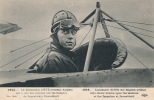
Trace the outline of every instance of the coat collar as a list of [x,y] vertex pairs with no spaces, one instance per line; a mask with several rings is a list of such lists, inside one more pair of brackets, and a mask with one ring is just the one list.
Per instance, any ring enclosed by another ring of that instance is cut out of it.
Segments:
[[58,46],[52,43],[51,42],[50,49],[51,47],[51,51],[55,51],[65,55],[71,58],[75,56],[75,53],[66,49],[61,46]]

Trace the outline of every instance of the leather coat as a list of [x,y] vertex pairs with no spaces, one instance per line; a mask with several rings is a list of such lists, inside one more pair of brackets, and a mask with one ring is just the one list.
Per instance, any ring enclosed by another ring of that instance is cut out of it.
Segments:
[[45,54],[36,64],[37,68],[38,66],[37,72],[42,73],[63,73],[78,72],[79,70],[78,66],[74,63],[75,59],[75,54],[72,52],[68,50],[67,50],[61,46],[57,40],[58,39],[54,36],[52,36],[53,40],[53,42],[51,44],[50,48],[48,48]]

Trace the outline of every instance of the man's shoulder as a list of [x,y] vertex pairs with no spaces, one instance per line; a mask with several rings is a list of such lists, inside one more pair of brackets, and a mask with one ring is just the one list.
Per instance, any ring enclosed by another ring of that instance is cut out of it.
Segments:
[[61,53],[56,51],[51,51],[48,56],[50,58],[54,58],[61,57],[65,56]]
[[49,59],[61,59],[70,60],[67,56],[60,52],[55,51],[51,51],[48,56]]
[[51,51],[48,55],[49,57],[53,57],[60,56],[60,53],[59,53],[55,51]]

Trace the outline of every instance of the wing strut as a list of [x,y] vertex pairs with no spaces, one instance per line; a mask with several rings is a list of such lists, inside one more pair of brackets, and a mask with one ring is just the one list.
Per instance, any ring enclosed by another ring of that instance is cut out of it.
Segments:
[[95,14],[96,10],[95,10],[89,14],[82,22],[81,20],[81,23],[85,23],[89,18]]
[[110,37],[106,24],[104,19],[103,21],[104,17],[103,19],[103,15],[100,11],[100,21],[104,30],[104,32],[106,36],[106,38],[110,38]]
[[84,68],[84,72],[87,72],[88,71],[90,62],[93,49],[94,44],[94,40],[97,27],[97,24],[99,20],[100,8],[100,4],[98,1],[96,4],[96,9],[95,16],[93,24],[92,36],[89,43],[87,54],[85,63]]

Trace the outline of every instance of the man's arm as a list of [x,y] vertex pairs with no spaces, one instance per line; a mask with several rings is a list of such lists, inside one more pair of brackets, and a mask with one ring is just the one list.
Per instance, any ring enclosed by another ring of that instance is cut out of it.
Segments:
[[42,73],[63,73],[74,72],[78,72],[78,67],[74,64],[75,63],[66,57],[56,52],[52,53],[54,52],[50,53],[46,59],[46,61],[43,61],[43,65],[42,62],[40,65],[43,67],[38,68],[38,71]]

